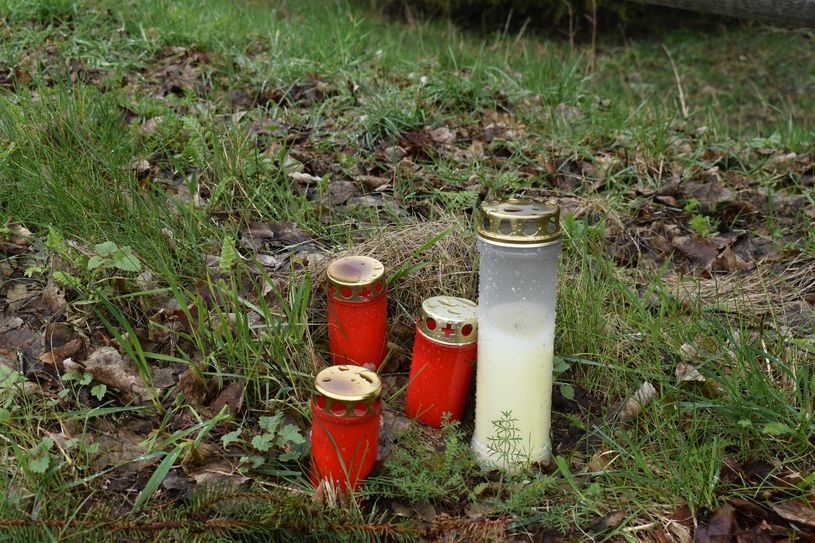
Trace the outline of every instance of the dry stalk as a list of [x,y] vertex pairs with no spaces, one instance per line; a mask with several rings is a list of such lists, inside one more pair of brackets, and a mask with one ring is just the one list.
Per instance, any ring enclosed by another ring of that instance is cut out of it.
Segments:
[[693,303],[699,299],[715,301],[721,309],[734,314],[753,317],[769,316],[776,318],[784,324],[789,324],[792,319],[785,312],[795,304],[807,304],[806,299],[815,295],[815,258],[797,260],[789,263],[782,272],[773,271],[771,263],[763,263],[753,272],[746,275],[739,273],[708,278],[696,278],[676,276],[668,276],[664,278],[665,283],[678,299],[686,303]]
[[681,78],[674,60],[668,48],[663,43],[662,47],[669,59],[673,72],[680,102],[681,111],[684,119],[687,119],[690,113],[686,102],[684,90],[682,84]]

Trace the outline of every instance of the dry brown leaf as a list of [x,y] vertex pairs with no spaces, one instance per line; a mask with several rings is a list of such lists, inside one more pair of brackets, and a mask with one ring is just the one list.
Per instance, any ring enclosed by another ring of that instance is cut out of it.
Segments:
[[648,404],[656,398],[657,394],[656,388],[649,382],[644,381],[634,395],[627,400],[620,409],[618,417],[620,422],[626,422],[636,418],[644,406]]
[[713,516],[709,523],[699,525],[694,534],[694,543],[729,543],[733,540],[734,530],[736,527],[734,515],[735,510],[730,504],[724,504]]
[[803,500],[789,500],[782,502],[769,504],[772,510],[786,520],[798,525],[804,525],[815,530],[815,511],[812,506],[808,504]]
[[5,234],[0,234],[0,253],[11,255],[16,255],[24,253],[27,249],[33,238],[33,233],[21,225],[12,223],[5,226],[12,232]]
[[359,191],[354,183],[348,181],[332,179],[329,184],[327,190],[323,195],[321,200],[322,206],[339,206],[345,204],[350,199],[359,195]]
[[225,387],[209,406],[213,414],[220,413],[223,408],[227,407],[231,416],[237,416],[241,409],[243,404],[243,396],[245,388],[245,382],[238,380]]
[[367,191],[374,191],[389,184],[390,183],[390,179],[384,177],[380,177],[371,175],[361,175],[354,177],[354,180],[361,184]]
[[617,527],[624,520],[626,515],[623,511],[611,511],[595,521],[588,527],[587,531],[594,534],[601,534]]
[[109,347],[102,347],[91,353],[87,359],[82,364],[67,359],[64,363],[67,370],[79,371],[83,369],[92,375],[95,381],[118,390],[122,401],[126,403],[133,401],[142,402],[149,401],[151,397],[150,391],[132,361],[123,357],[116,349]]
[[316,176],[306,173],[297,171],[293,171],[288,174],[289,178],[290,178],[299,184],[305,186],[314,186],[318,184],[322,181],[321,177]]
[[675,369],[675,374],[679,382],[696,381],[704,382],[706,379],[693,364],[687,363],[683,361],[679,361]]
[[430,130],[430,136],[433,141],[437,144],[442,145],[449,145],[455,142],[456,138],[456,134],[455,131],[451,131],[447,126],[443,126],[438,128]]
[[719,254],[719,248],[715,242],[709,239],[700,237],[695,234],[691,236],[680,236],[673,238],[672,243],[673,247],[679,251],[693,266],[699,269],[708,269],[713,261]]
[[124,473],[134,473],[144,470],[149,466],[158,462],[158,458],[136,462],[131,461],[144,455],[148,452],[148,447],[145,441],[149,435],[142,432],[142,428],[137,427],[133,428],[127,426],[117,429],[112,429],[111,433],[92,436],[93,442],[98,444],[99,455],[92,460],[92,465],[95,470],[99,471],[108,467],[126,464]]
[[215,485],[224,487],[228,486],[234,490],[236,490],[249,479],[238,472],[228,461],[221,459],[214,459],[207,462],[195,471],[188,473],[198,485]]
[[293,245],[306,242],[312,240],[311,236],[299,228],[297,224],[292,222],[272,223],[258,222],[250,223],[247,231],[247,235],[256,240],[274,242],[284,245]]

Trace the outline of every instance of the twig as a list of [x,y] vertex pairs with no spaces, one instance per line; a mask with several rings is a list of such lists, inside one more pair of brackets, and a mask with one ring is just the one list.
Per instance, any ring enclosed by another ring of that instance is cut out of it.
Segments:
[[596,73],[597,67],[597,0],[592,0],[592,39],[591,68],[592,74]]
[[662,43],[662,47],[669,59],[673,72],[678,91],[682,115],[686,119],[689,115],[689,109],[687,105],[683,88],[681,79],[677,67],[671,54],[667,47]]
[[515,44],[518,45],[523,37],[524,34],[528,26],[531,21],[531,18],[527,17],[522,26],[515,39]]

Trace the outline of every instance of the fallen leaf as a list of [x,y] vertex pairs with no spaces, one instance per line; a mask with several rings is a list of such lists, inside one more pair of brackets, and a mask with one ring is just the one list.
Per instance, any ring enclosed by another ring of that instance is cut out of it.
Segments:
[[242,380],[238,380],[225,387],[209,406],[213,414],[220,413],[223,408],[227,406],[231,416],[237,416],[242,407],[245,384]]
[[33,238],[33,233],[21,225],[12,223],[5,226],[11,232],[4,234],[0,234],[0,252],[9,255],[16,255],[24,253],[27,249]]
[[673,247],[679,251],[693,266],[699,269],[708,269],[713,261],[719,254],[719,248],[715,242],[706,238],[702,238],[695,234],[691,236],[680,236],[673,238],[672,243]]
[[602,517],[598,519],[588,526],[587,531],[594,534],[602,534],[617,527],[624,520],[626,515],[623,511],[610,511]]
[[327,189],[321,200],[322,205],[327,206],[339,206],[344,204],[350,199],[359,195],[359,191],[354,183],[348,181],[331,179]]
[[700,524],[697,528],[694,534],[694,543],[729,543],[733,541],[734,531],[735,526],[734,509],[731,505],[725,504],[716,512],[707,524]]
[[66,369],[72,369],[76,371],[83,370],[89,372],[98,383],[102,383],[119,391],[121,400],[125,403],[133,401],[143,402],[151,400],[150,391],[132,361],[123,357],[116,349],[109,347],[102,347],[91,353],[83,363],[66,360],[65,365]]
[[703,184],[689,183],[686,187],[685,195],[697,199],[702,206],[702,210],[708,213],[713,213],[719,208],[731,203],[735,201],[735,194],[729,189],[718,179],[714,179]]
[[369,175],[361,175],[354,177],[354,180],[359,183],[368,191],[374,191],[389,184],[390,180],[387,178]]
[[307,173],[296,171],[294,171],[288,174],[289,178],[290,178],[299,184],[305,186],[314,186],[321,182],[322,178]]
[[228,461],[221,459],[214,459],[207,462],[194,472],[188,474],[195,480],[198,485],[208,485],[226,487],[236,490],[249,479],[238,472]]
[[648,404],[656,398],[657,392],[656,388],[649,382],[644,381],[634,395],[627,400],[619,410],[618,418],[620,422],[626,422],[633,419],[638,416],[644,406]]
[[789,522],[799,525],[804,525],[815,530],[815,511],[812,506],[801,500],[790,500],[782,502],[769,504],[772,510]]
[[674,372],[679,382],[696,381],[704,382],[706,379],[693,364],[687,363],[683,361],[679,361]]
[[273,242],[288,246],[306,242],[312,240],[311,236],[299,228],[297,224],[292,222],[271,223],[259,222],[250,223],[246,234],[251,238],[261,242]]
[[456,134],[455,131],[451,131],[447,126],[443,126],[438,128],[430,130],[430,136],[433,141],[437,144],[442,145],[449,145],[455,142],[456,138]]

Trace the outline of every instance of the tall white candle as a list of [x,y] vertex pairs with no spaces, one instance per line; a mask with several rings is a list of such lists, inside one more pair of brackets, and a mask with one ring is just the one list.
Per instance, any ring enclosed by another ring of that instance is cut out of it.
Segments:
[[517,199],[500,202],[482,202],[478,223],[479,277],[479,327],[476,388],[475,425],[472,447],[481,464],[486,467],[514,470],[524,463],[548,460],[552,447],[550,439],[552,374],[557,282],[557,267],[560,245],[559,209],[555,203],[531,199]]
[[[479,317],[478,371],[476,385],[476,426],[472,444],[474,451],[483,465],[506,469],[523,462],[544,460],[549,456],[551,449],[550,436],[554,315],[542,305],[529,302],[517,302],[498,305]],[[507,412],[512,423],[505,425]]]

